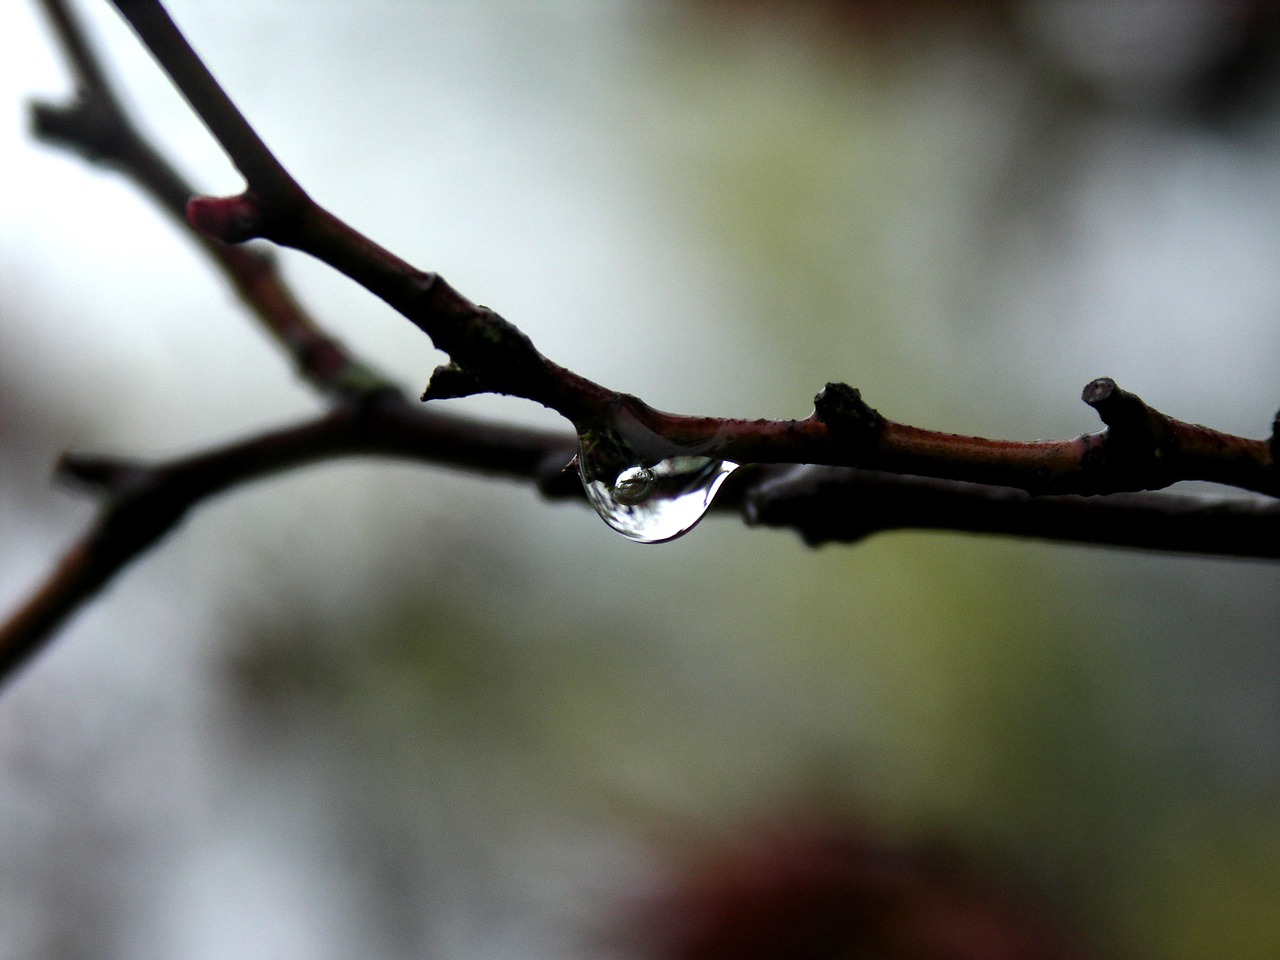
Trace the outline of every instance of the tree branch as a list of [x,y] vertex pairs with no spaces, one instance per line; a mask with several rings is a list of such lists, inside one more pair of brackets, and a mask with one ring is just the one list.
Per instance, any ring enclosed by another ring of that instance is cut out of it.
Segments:
[[121,171],[199,244],[264,328],[291,357],[300,375],[321,391],[336,397],[397,388],[369,364],[355,357],[335,338],[326,333],[307,313],[280,277],[273,257],[252,248],[231,246],[191,229],[184,211],[195,190],[137,129],[114,90],[83,29],[64,0],[39,0],[74,75],[77,93],[70,104],[33,103],[31,114],[33,132],[38,139],[75,151],[90,161]]
[[[1016,487],[1030,492],[1095,494],[1162,488],[1179,479],[1211,480],[1274,496],[1280,489],[1269,444],[1169,419],[1103,379],[1088,385],[1085,397],[1108,422],[1109,430],[1071,440],[1018,442],[952,435],[896,423],[878,416],[838,419],[835,430],[822,405],[806,420],[754,421],[681,416],[655,410],[637,398],[608,389],[557,365],[539,353],[527,336],[492,310],[469,301],[437,275],[414,268],[320,207],[299,187],[248,124],[156,0],[114,0],[117,6],[248,181],[246,191],[237,197],[193,199],[187,216],[199,229],[229,243],[260,237],[307,252],[355,280],[413,322],[452,358],[445,387],[427,388],[426,399],[482,389],[529,398],[561,413],[582,432],[603,431],[611,435],[604,447],[621,451],[619,462],[603,465],[608,471],[688,453],[746,462],[832,464]],[[1130,412],[1139,404],[1148,429],[1132,429]],[[855,405],[868,410],[851,388],[833,384]]]
[[438,398],[488,391],[512,392],[559,410],[590,438],[611,440],[617,456],[649,461],[692,452],[747,463],[723,487],[714,509],[741,513],[750,524],[797,529],[809,543],[852,542],[879,531],[910,529],[964,530],[1139,548],[1280,559],[1280,504],[1113,492],[1164,487],[1181,479],[1211,480],[1275,496],[1280,414],[1267,441],[1241,438],[1170,418],[1104,378],[1087,385],[1082,398],[1097,411],[1107,429],[1069,440],[1020,443],[937,433],[887,420],[845,384],[827,384],[805,420],[732,420],[668,414],[578,376],[544,358],[520,331],[492,311],[469,302],[439,278],[402,262],[315,205],[275,159],[196,57],[160,6],[151,0],[116,1],[222,143],[250,185],[240,198],[189,200],[193,189],[135,128],[63,0],[41,0],[74,72],[79,91],[70,106],[34,105],[36,136],[123,171],[185,229],[202,228],[196,239],[308,381],[331,398],[331,411],[317,419],[175,460],[151,464],[113,458],[68,456],[58,472],[102,497],[100,517],[0,630],[0,680],[4,679],[110,579],[177,525],[194,505],[240,484],[339,455],[393,456],[534,482],[545,496],[582,498],[581,484],[563,468],[576,446],[573,436],[483,423],[414,406],[389,382],[323,330],[297,302],[267,255],[223,242],[258,234],[307,250],[354,277],[406,315],[450,353],[453,363],[436,371],[425,397]]
[[747,523],[797,530],[809,545],[858,542],[876,533],[914,529],[984,533],[1084,544],[1259,559],[1280,559],[1280,503],[1262,498],[1212,498],[1187,495],[1132,493],[1093,498],[1074,495],[1037,497],[1016,489],[844,468],[800,467],[752,487],[745,495],[743,510]]
[[[157,463],[80,455],[64,457],[58,468],[59,477],[89,490],[102,499],[100,516],[44,581],[0,629],[0,682],[4,681],[102,587],[180,523],[191,508],[231,488],[325,460],[351,456],[394,457],[535,483],[546,497],[582,500],[582,487],[565,466],[576,445],[570,436],[422,411],[397,395],[383,394],[360,404],[340,404],[319,418],[184,457]],[[1280,558],[1280,504],[1137,493],[1100,501],[1081,497],[1033,497],[1018,490],[844,468],[803,467],[748,467],[730,480],[715,505],[716,511],[740,513],[751,524],[795,529],[811,544],[857,541],[880,531],[924,529],[996,533],[1064,541],[1270,559]]]
[[319,418],[178,459],[152,464],[111,457],[68,455],[56,469],[60,479],[74,483],[100,497],[103,506],[95,523],[69,550],[48,577],[0,629],[0,681],[8,677],[79,608],[131,562],[179,524],[192,507],[232,487],[328,459],[347,456],[392,457],[452,466],[483,474],[535,481],[553,496],[582,496],[576,477],[561,477],[575,447],[571,436],[490,424],[418,409],[402,397],[390,394],[374,396],[363,403],[340,404]]

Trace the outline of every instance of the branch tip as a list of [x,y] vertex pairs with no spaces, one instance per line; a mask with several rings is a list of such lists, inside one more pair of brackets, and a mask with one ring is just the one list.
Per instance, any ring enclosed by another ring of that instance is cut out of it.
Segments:
[[1144,435],[1153,439],[1156,432],[1156,422],[1166,419],[1162,415],[1152,409],[1137,395],[1121,388],[1110,378],[1103,377],[1094,380],[1086,385],[1082,393],[1082,400],[1096,411],[1100,419],[1114,431]]
[[29,103],[29,128],[33,137],[40,142],[70,149],[94,165],[107,164],[119,159],[121,135],[126,132],[125,124],[92,95],[81,94],[79,98],[67,103],[55,103],[36,100]]
[[424,402],[434,400],[460,398],[488,392],[482,381],[471,372],[454,363],[436,367],[420,399]]
[[1095,406],[1101,402],[1105,402],[1119,387],[1112,378],[1102,377],[1093,380],[1086,385],[1082,392],[1082,401],[1091,406]]
[[583,490],[578,473],[578,456],[576,452],[565,461],[566,450],[551,450],[538,465],[535,471],[535,482],[540,494],[548,499],[561,500],[581,497]]
[[36,139],[60,142],[68,139],[66,131],[74,126],[79,107],[79,103],[57,103],[41,100],[30,100],[27,106],[28,111],[29,131]]

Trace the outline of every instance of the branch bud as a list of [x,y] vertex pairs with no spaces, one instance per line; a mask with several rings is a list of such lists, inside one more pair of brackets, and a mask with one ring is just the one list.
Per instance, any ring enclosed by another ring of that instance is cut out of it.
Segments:
[[883,427],[884,417],[863,400],[859,390],[846,384],[833,382],[827,384],[814,398],[815,414],[828,428],[833,436],[845,442],[867,444],[872,442]]
[[488,392],[482,381],[469,371],[454,363],[436,367],[421,398],[422,401],[460,398]]
[[240,195],[229,197],[195,196],[188,201],[186,211],[188,221],[200,233],[226,243],[240,243],[260,236],[263,219],[262,208],[250,191]]

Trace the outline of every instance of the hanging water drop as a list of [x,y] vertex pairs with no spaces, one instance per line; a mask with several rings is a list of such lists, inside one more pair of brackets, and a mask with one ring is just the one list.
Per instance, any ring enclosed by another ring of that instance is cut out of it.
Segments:
[[618,533],[636,542],[657,543],[675,539],[690,530],[705,514],[722,483],[738,467],[737,463],[692,455],[673,456],[649,466],[631,465],[619,470],[603,466],[593,460],[585,440],[580,446],[578,461],[579,471],[587,497],[603,520]]

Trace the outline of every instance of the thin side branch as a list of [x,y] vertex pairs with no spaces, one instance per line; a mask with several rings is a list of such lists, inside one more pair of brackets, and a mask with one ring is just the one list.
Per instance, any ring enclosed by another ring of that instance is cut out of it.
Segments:
[[8,677],[106,583],[178,525],[190,509],[228,489],[317,462],[344,456],[396,457],[450,466],[484,474],[539,482],[550,492],[580,494],[580,486],[564,484],[560,476],[575,447],[571,437],[522,428],[509,428],[418,409],[399,396],[382,395],[361,404],[338,405],[319,418],[181,458],[153,464],[110,457],[66,456],[57,468],[60,478],[93,492],[103,504],[96,522],[68,551],[57,567],[0,629],[0,681]]
[[1211,498],[1199,496],[1140,493],[1118,494],[1101,499],[1078,496],[1033,496],[1021,490],[846,468],[801,466],[748,490],[743,508],[748,523],[798,531],[809,545],[858,542],[878,533],[907,530],[931,530],[994,534],[1062,542],[1255,559],[1280,559],[1280,502],[1259,498]]
[[138,130],[115,92],[78,19],[63,0],[39,0],[76,79],[76,98],[69,104],[36,103],[32,108],[32,127],[37,139],[75,151],[92,162],[121,171],[196,241],[261,324],[293,360],[300,375],[323,392],[338,398],[397,387],[366,362],[357,358],[310,317],[281,278],[273,257],[254,248],[231,246],[190,228],[186,215],[186,205],[196,190]]

